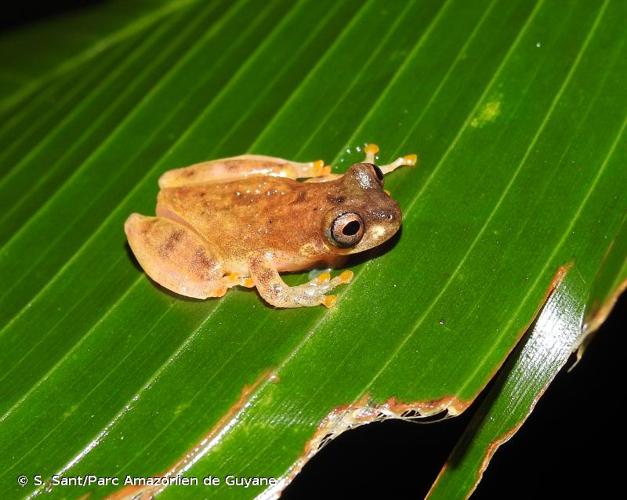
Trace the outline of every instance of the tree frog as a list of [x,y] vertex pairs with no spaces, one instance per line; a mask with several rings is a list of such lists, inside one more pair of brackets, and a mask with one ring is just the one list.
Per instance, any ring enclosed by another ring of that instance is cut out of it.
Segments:
[[341,267],[347,256],[378,246],[396,233],[401,225],[401,213],[398,205],[383,188],[384,175],[402,166],[416,164],[416,155],[404,156],[387,165],[377,166],[375,162],[378,146],[370,144],[364,148],[365,162],[353,164],[344,174],[332,174],[322,160],[300,163],[268,156],[246,155],[205,162],[165,172],[160,178],[155,218],[132,213],[125,222],[125,232],[130,246],[140,265],[154,281],[177,294],[200,299],[223,296],[233,286],[256,287],[262,298],[274,307],[289,308],[322,305],[332,308],[337,297],[327,293],[339,285],[349,283],[354,273],[347,270],[332,278],[328,271],[304,284],[289,287],[278,273],[300,271],[320,267]]

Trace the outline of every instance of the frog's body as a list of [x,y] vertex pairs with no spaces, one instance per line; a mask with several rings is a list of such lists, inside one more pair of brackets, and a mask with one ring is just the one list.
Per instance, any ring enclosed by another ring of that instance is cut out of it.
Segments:
[[[328,272],[304,285],[287,287],[278,272],[305,270],[321,266],[334,267],[341,265],[347,255],[377,246],[396,233],[402,221],[399,206],[383,189],[383,172],[415,162],[415,156],[402,157],[392,164],[380,168],[374,166],[375,146],[370,145],[366,163],[353,165],[345,175],[332,175],[322,162],[296,163],[276,158],[248,155],[203,163],[167,172],[161,177],[156,218],[132,214],[127,220],[125,229],[130,245],[143,268],[159,284],[182,295],[199,298],[222,296],[231,285],[256,286],[264,299],[278,307],[295,307],[321,304],[332,306],[336,297],[324,294],[339,284],[349,282],[353,274],[348,270],[332,280]],[[309,181],[301,182],[295,179],[310,177]]]

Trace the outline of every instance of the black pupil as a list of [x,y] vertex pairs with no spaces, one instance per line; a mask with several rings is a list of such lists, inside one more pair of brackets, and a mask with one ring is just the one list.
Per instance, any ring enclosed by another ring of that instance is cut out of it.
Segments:
[[356,221],[351,221],[343,227],[342,232],[343,234],[347,236],[351,236],[356,235],[360,228],[360,223]]

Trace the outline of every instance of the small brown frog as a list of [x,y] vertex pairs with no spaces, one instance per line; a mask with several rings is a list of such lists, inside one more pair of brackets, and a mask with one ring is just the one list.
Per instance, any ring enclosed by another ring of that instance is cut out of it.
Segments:
[[153,280],[168,289],[182,295],[195,298],[222,297],[232,286],[256,287],[260,295],[273,306],[285,308],[321,305],[332,307],[337,297],[326,294],[337,286],[351,281],[353,273],[348,270],[333,278],[326,271],[305,284],[291,287],[285,284],[279,273],[323,267],[340,267],[347,256],[378,246],[396,233],[401,225],[401,213],[398,205],[383,188],[384,175],[402,166],[416,164],[416,155],[404,156],[387,165],[377,166],[374,161],[379,148],[372,144],[365,146],[365,162],[352,165],[345,174],[333,174],[323,161],[299,163],[266,156],[246,155],[201,163],[169,171],[161,176],[155,218],[131,213],[124,226],[130,246],[141,266]]

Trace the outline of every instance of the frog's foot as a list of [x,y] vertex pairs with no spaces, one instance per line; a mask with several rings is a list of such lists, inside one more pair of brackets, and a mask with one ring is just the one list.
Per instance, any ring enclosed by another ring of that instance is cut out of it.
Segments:
[[412,166],[416,165],[418,158],[416,154],[406,155],[397,159],[393,162],[385,165],[378,165],[376,162],[376,156],[379,151],[379,147],[375,144],[367,144],[364,149],[366,156],[364,162],[367,163],[376,164],[384,175],[393,171],[402,166]]
[[253,279],[251,277],[237,273],[228,273],[224,278],[226,287],[230,288],[234,286],[241,286],[247,288],[254,288],[255,286]]
[[313,178],[323,177],[328,176],[331,172],[331,167],[325,163],[322,159],[314,161],[302,163],[294,162],[290,162],[290,164],[293,169],[293,174],[288,176],[296,179]]
[[151,278],[164,287],[178,294],[195,298],[219,297],[224,295],[229,287],[230,280],[225,276],[220,262],[215,251],[209,246],[208,242],[191,229],[169,219],[161,217],[146,217],[139,214],[131,214],[124,225],[129,244],[140,265]]
[[252,256],[249,263],[251,276],[262,298],[275,307],[286,308],[308,307],[322,305],[330,308],[336,303],[336,296],[326,294],[339,285],[349,283],[352,279],[353,275],[352,271],[345,271],[332,279],[327,271],[305,284],[291,287],[284,282],[269,258],[264,255],[257,254]]
[[336,304],[336,295],[324,295],[329,291],[340,285],[349,283],[353,280],[354,273],[349,270],[345,270],[338,275],[332,278],[330,272],[326,271],[322,273],[301,287],[308,287],[317,293],[322,295],[322,305],[323,305],[329,308]]

